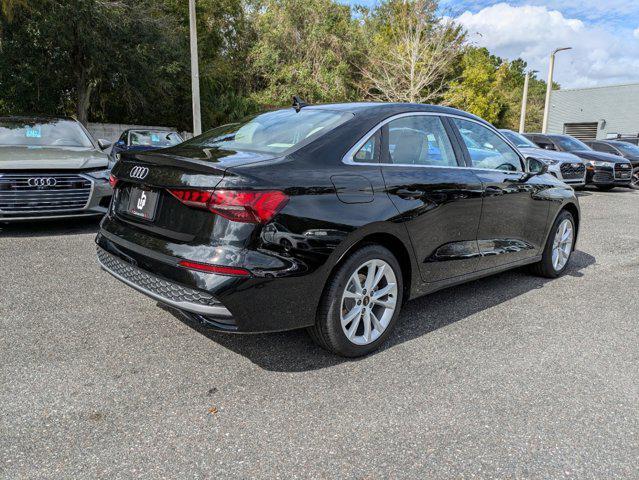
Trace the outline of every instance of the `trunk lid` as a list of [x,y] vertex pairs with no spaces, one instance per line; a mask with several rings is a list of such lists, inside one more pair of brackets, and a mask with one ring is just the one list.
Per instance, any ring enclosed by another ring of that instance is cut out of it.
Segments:
[[119,181],[114,195],[113,210],[118,219],[130,226],[144,231],[156,237],[164,237],[180,242],[192,242],[198,239],[209,242],[215,241],[225,229],[215,226],[229,221],[211,212],[186,205],[170,193],[171,189],[204,190],[214,190],[224,177],[229,167],[270,160],[274,156],[248,152],[234,152],[196,148],[171,148],[146,152],[125,152],[113,168],[113,174]]

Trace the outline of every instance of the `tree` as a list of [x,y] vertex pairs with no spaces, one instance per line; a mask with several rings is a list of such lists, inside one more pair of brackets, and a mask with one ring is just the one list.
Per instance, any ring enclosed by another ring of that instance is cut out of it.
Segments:
[[352,100],[356,98],[357,73],[354,66],[358,61],[362,44],[358,24],[352,19],[350,8],[331,0],[265,0],[257,5],[255,16],[256,41],[251,50],[249,58],[253,74],[253,98],[263,106],[289,104],[293,95],[299,95],[309,102],[331,102]]
[[361,67],[362,77],[361,87],[366,96],[374,100],[398,102],[415,102],[424,103],[437,101],[445,89],[453,65],[460,55],[465,38],[465,33],[462,27],[437,15],[438,3],[434,0],[386,0],[373,10],[364,14],[366,36],[371,39],[371,47],[368,53],[368,62]]

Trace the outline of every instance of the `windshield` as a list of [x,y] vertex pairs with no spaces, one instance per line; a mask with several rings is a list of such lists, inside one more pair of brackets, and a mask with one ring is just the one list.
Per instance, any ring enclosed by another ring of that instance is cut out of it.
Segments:
[[586,145],[586,144],[575,138],[567,136],[559,136],[555,137],[552,137],[553,141],[560,145],[561,149],[567,151],[587,151],[592,149]]
[[293,109],[287,109],[270,112],[258,115],[244,122],[220,126],[186,142],[185,145],[204,147],[213,147],[226,150],[251,151],[261,153],[281,153],[297,145],[315,138],[319,136],[352,118],[352,114],[335,111],[315,109],[303,109],[297,112]]
[[527,148],[540,148],[536,144],[522,135],[513,131],[507,130],[500,130],[503,135],[512,143],[519,148],[529,147]]
[[626,154],[635,156],[639,156],[639,146],[634,145],[629,143],[621,142],[617,142],[613,145],[621,151]]
[[5,119],[0,119],[0,145],[9,146],[50,147],[93,147],[91,140],[77,122],[69,120],[54,120],[36,121]]
[[132,146],[142,146],[165,147],[172,146],[182,142],[183,140],[181,136],[176,132],[143,130],[137,131],[138,130],[129,132],[130,144]]

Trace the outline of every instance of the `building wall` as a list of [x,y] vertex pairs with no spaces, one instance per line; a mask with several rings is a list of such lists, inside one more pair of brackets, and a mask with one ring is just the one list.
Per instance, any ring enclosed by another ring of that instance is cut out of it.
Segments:
[[639,84],[624,85],[576,89],[556,90],[552,92],[549,113],[548,133],[564,133],[564,123],[598,122],[597,138],[601,139],[618,133],[635,135],[639,133]]

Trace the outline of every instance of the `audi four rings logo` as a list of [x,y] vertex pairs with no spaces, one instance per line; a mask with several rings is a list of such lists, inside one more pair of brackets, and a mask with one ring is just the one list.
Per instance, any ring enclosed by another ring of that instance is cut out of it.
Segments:
[[146,167],[136,166],[134,167],[133,167],[129,174],[131,178],[142,179],[146,178],[150,170]]
[[51,187],[55,186],[57,182],[55,178],[49,177],[32,177],[34,178],[29,178],[27,182],[29,187]]

